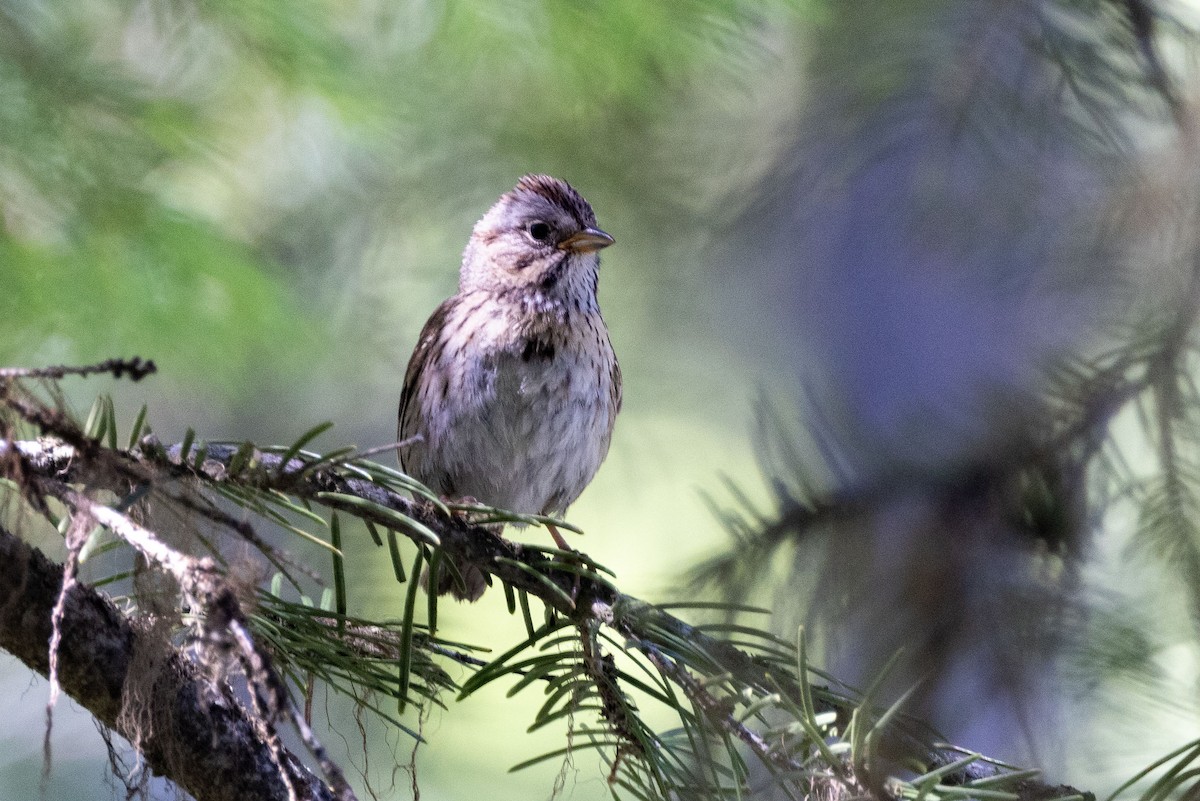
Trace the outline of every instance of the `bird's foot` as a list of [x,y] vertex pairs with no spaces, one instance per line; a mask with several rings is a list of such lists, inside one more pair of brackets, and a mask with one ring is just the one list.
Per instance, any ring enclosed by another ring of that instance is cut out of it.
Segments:
[[[565,562],[574,561],[578,562],[578,551],[570,546],[562,536],[557,527],[550,523],[545,524],[558,548],[566,553],[559,558]],[[581,576],[575,572],[570,596],[573,603],[577,602],[579,593],[581,588]]]

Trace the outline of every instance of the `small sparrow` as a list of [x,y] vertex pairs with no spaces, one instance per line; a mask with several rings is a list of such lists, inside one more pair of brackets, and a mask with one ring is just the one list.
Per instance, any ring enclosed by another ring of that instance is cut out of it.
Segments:
[[[591,205],[566,182],[546,175],[526,175],[477,222],[463,255],[458,292],[437,307],[423,328],[407,368],[399,405],[398,440],[410,442],[399,450],[401,469],[446,498],[469,498],[518,513],[561,515],[593,478],[606,455],[622,397],[621,374],[597,300],[599,250],[613,244],[613,237],[598,228]],[[443,571],[437,590],[474,602],[486,588],[484,574],[468,566],[457,566],[462,584]],[[554,527],[550,527],[557,546],[570,550]]]

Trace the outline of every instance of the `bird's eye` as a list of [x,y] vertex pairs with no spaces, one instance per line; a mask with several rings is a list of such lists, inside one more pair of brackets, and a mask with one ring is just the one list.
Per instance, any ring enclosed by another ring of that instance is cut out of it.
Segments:
[[551,229],[550,225],[541,220],[530,223],[527,230],[529,234],[535,241],[542,242],[546,241],[551,236]]

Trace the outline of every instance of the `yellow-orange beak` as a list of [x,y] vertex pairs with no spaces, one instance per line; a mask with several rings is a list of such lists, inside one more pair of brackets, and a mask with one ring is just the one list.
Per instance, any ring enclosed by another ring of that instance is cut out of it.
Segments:
[[597,228],[588,227],[561,241],[557,247],[561,250],[567,250],[578,253],[586,253],[593,252],[612,245],[615,240],[611,235]]

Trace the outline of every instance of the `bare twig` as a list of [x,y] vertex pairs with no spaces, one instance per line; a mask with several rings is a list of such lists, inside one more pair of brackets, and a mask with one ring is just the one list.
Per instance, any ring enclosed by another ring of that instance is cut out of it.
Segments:
[[69,375],[80,376],[108,373],[119,380],[126,375],[135,382],[158,371],[154,360],[144,360],[139,357],[128,359],[113,358],[93,365],[83,366],[55,366],[39,368],[0,368],[0,380],[7,380],[24,378],[61,379]]
[[51,613],[51,636],[49,646],[49,695],[46,706],[46,725],[43,744],[43,777],[48,777],[51,767],[51,737],[53,729],[53,711],[57,703],[60,692],[59,669],[59,652],[62,639],[63,625],[68,596],[76,585],[79,562],[79,556],[91,527],[85,515],[74,515],[69,522],[66,533],[67,558],[63,570],[63,578],[59,593]]
[[379,454],[398,450],[402,448],[407,447],[415,443],[423,441],[423,435],[418,434],[400,441],[370,448],[350,454],[337,460],[339,463],[355,459],[361,459]]

